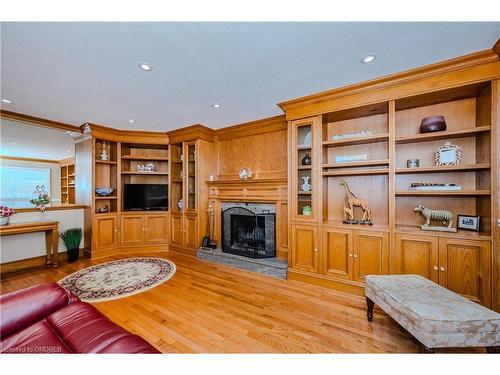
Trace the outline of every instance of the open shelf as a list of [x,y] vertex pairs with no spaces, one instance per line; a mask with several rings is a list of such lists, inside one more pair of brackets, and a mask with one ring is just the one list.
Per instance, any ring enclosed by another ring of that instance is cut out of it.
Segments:
[[484,163],[482,164],[472,164],[453,166],[439,166],[427,167],[405,168],[396,168],[396,174],[412,174],[417,173],[448,172],[457,172],[461,171],[465,172],[468,171],[483,170],[490,169],[491,165],[488,163]]
[[344,146],[351,145],[364,144],[387,141],[389,137],[389,133],[384,133],[382,134],[376,134],[368,136],[360,137],[355,137],[346,139],[323,141],[323,147],[327,147]]
[[485,234],[480,232],[461,230],[460,229],[456,232],[436,231],[423,231],[419,225],[415,226],[408,225],[404,225],[396,224],[395,229],[396,233],[411,234],[415,234],[420,235],[424,234],[433,237],[446,237],[459,238],[470,239],[487,240],[491,240],[491,236]]
[[389,160],[387,159],[382,159],[378,160],[374,160],[360,161],[341,163],[333,163],[323,164],[323,168],[344,168],[353,167],[374,166],[378,166],[389,165]]
[[162,176],[166,176],[169,174],[166,172],[153,172],[155,171],[149,172],[142,172],[136,171],[138,172],[128,171],[122,171],[121,174],[124,175],[155,175]]
[[340,170],[324,172],[321,174],[324,176],[339,176],[370,175],[379,175],[388,174],[390,170],[386,169],[351,169],[349,170]]
[[414,143],[434,140],[442,140],[447,139],[468,137],[475,136],[481,133],[488,132],[491,130],[491,126],[477,126],[479,127],[438,132],[430,133],[426,133],[408,136],[396,138],[396,144]]
[[116,165],[117,163],[116,161],[102,160],[95,160],[95,163],[100,164]]
[[343,220],[325,220],[324,222],[323,220],[323,225],[337,228],[348,229],[370,230],[377,231],[383,231],[388,232],[390,227],[386,224],[380,224],[374,223],[373,225],[351,224],[346,224],[341,221]]
[[311,146],[303,145],[299,146],[297,146],[297,150],[301,151],[306,150],[311,150]]
[[95,196],[95,199],[98,200],[113,200],[117,199],[117,196]]
[[310,165],[307,165],[303,166],[298,166],[297,169],[300,170],[308,170],[312,169],[312,166]]
[[487,196],[491,194],[490,190],[471,190],[449,191],[425,191],[405,190],[396,191],[396,196]]
[[121,159],[125,160],[129,160],[148,161],[168,161],[168,157],[150,156],[129,155],[128,155],[125,155],[121,157]]

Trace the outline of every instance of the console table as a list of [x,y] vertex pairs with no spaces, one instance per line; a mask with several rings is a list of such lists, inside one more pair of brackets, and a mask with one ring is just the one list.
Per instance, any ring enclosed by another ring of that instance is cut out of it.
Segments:
[[4,236],[37,232],[45,232],[46,256],[46,265],[54,268],[58,267],[58,252],[59,240],[58,221],[40,221],[36,222],[24,222],[9,224],[4,226],[0,226],[0,236]]

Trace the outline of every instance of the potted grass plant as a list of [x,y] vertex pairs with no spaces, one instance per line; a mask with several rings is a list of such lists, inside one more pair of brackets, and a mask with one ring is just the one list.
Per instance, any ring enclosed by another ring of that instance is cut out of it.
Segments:
[[67,249],[68,259],[69,263],[75,261],[79,259],[79,251],[80,243],[83,237],[83,232],[81,228],[71,228],[61,233],[60,236],[64,243]]

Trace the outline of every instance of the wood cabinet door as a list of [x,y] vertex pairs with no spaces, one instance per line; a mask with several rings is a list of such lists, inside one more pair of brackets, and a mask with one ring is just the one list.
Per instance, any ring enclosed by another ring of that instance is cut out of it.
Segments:
[[184,225],[184,246],[188,248],[193,248],[191,249],[199,248],[201,245],[198,240],[198,226],[197,228],[198,220],[197,215],[189,214],[185,214]]
[[486,306],[490,306],[491,302],[490,268],[491,251],[490,242],[486,241],[444,238],[439,238],[439,284],[463,296]]
[[396,252],[395,257],[396,269],[396,273],[401,274],[415,274],[420,275],[438,283],[438,266],[439,262],[438,255],[438,238],[422,235],[396,234]]
[[95,249],[103,249],[115,247],[118,245],[118,238],[117,215],[107,215],[105,216],[100,216],[95,218],[94,223],[92,236],[93,238],[93,244]]
[[354,237],[353,270],[353,281],[364,282],[366,275],[375,275],[388,274],[388,233],[382,232],[377,232],[365,231],[367,232],[356,231]]
[[184,234],[183,225],[183,215],[178,213],[172,213],[171,216],[171,244],[180,247],[184,246],[183,245],[183,232]]
[[160,214],[156,215],[146,215],[146,243],[151,244],[164,244],[168,243],[168,215],[164,214]]
[[352,279],[353,261],[353,230],[334,229],[325,227],[323,230],[322,255],[322,274],[342,279]]
[[291,246],[291,256],[292,262],[291,266],[293,269],[318,273],[319,269],[319,253],[318,255],[319,244],[318,227],[298,224],[292,225]]
[[125,246],[130,245],[140,245],[144,244],[145,238],[145,219],[144,215],[121,215],[121,244]]

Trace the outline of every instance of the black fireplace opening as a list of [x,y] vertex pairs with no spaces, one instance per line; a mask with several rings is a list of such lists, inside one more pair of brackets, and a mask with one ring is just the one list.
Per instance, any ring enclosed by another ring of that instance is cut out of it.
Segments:
[[222,251],[228,253],[254,258],[267,258],[276,256],[275,239],[275,213],[255,213],[248,209],[243,207],[232,207],[222,211]]

